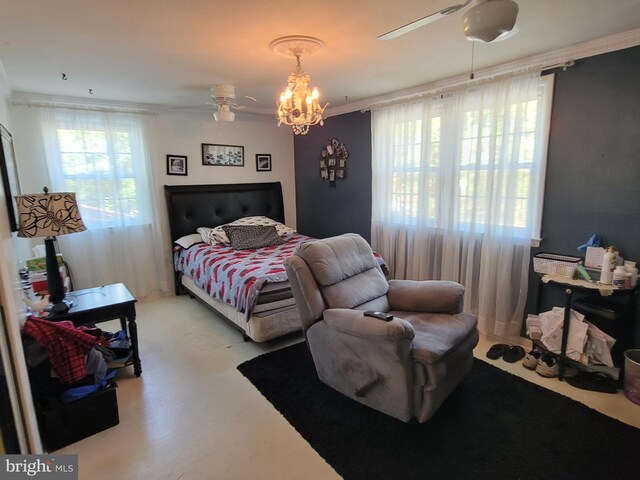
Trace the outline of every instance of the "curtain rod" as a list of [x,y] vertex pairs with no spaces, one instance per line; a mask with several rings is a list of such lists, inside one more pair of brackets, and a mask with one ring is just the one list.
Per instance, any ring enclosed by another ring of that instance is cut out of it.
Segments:
[[158,113],[149,109],[123,106],[110,106],[90,104],[75,103],[71,103],[56,101],[32,100],[17,99],[9,100],[13,106],[25,106],[29,108],[59,108],[73,110],[92,111],[108,113],[125,113],[143,115],[158,115]]
[[558,63],[550,65],[543,66],[540,70],[545,71],[558,68],[562,68],[562,71],[566,71],[569,68],[575,66],[576,62],[575,60],[569,60],[567,61]]
[[410,102],[426,97],[431,97],[441,95],[487,83],[493,83],[508,78],[527,75],[561,67],[565,71],[577,63],[573,60],[562,62],[556,64],[540,66],[532,66],[508,72],[500,73],[482,78],[475,78],[470,80],[466,78],[442,87],[430,89],[417,93],[394,99],[373,104],[359,111],[362,113],[378,108]]

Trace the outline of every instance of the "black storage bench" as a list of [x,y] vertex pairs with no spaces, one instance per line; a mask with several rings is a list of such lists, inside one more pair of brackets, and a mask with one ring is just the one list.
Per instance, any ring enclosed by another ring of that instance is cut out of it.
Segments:
[[69,403],[63,403],[55,397],[50,397],[40,412],[40,430],[43,443],[49,452],[56,450],[119,424],[119,417],[115,382],[112,381],[107,387],[85,397]]

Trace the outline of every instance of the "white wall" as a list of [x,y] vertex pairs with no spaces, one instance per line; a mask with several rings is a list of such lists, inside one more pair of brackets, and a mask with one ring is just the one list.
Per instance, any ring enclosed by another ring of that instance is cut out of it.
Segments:
[[[149,151],[154,173],[155,198],[164,244],[166,273],[171,273],[171,248],[163,186],[179,184],[212,184],[270,182],[279,181],[282,185],[285,209],[285,221],[290,227],[296,228],[295,181],[293,143],[293,133],[289,127],[278,127],[273,117],[239,113],[233,123],[215,122],[212,112],[162,110],[158,113],[147,116]],[[41,107],[31,107],[21,105],[10,107],[19,176],[23,193],[40,192],[47,183],[47,173],[39,126],[38,113]],[[244,146],[244,167],[202,166],[201,143],[235,145]],[[187,176],[166,175],[166,158],[167,154],[187,156]],[[272,154],[272,172],[256,172],[255,154]],[[19,253],[20,258],[29,256],[31,243],[25,239],[20,239]]]
[[[211,113],[199,113],[163,112],[149,118],[151,151],[155,173],[157,203],[160,207],[161,219],[166,220],[166,211],[164,203],[163,185],[271,182],[278,181],[282,184],[285,209],[285,222],[295,229],[296,218],[294,156],[293,151],[293,134],[290,128],[277,126],[275,119],[270,116],[244,115],[238,114],[232,123],[216,122]],[[244,147],[244,167],[227,167],[202,165],[201,143],[216,144],[239,145]],[[166,154],[187,155],[188,176],[166,175]],[[272,172],[256,172],[255,154],[272,154]]]
[[[163,185],[212,184],[267,182],[279,181],[282,185],[285,213],[285,221],[291,228],[296,228],[295,183],[293,145],[293,134],[289,128],[279,127],[273,117],[249,116],[244,120],[238,113],[233,123],[216,122],[211,113],[163,112],[148,119],[151,152],[155,181],[155,196],[164,244],[166,279],[173,279],[170,239],[166,206]],[[244,167],[229,167],[202,165],[201,143],[216,144],[244,146]],[[187,156],[187,176],[166,175],[166,158],[167,154]],[[272,172],[256,172],[255,154],[272,154]]]

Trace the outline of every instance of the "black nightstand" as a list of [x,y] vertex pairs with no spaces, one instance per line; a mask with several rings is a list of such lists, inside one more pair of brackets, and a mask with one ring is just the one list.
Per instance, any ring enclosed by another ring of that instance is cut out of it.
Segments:
[[66,313],[50,314],[48,320],[70,320],[76,325],[93,324],[115,319],[120,319],[122,329],[126,331],[131,345],[134,373],[137,377],[141,375],[141,363],[139,355],[135,305],[136,300],[123,283],[119,283],[80,290],[75,290],[68,293],[67,297],[73,301],[73,306]]

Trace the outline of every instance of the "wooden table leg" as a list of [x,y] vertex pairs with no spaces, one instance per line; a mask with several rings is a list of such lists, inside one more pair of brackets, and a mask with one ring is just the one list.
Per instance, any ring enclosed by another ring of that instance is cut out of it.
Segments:
[[138,342],[137,325],[135,319],[135,312],[128,316],[128,323],[130,339],[131,347],[133,355],[133,359],[134,373],[136,377],[140,376],[142,372],[141,365],[141,361],[139,355]]

